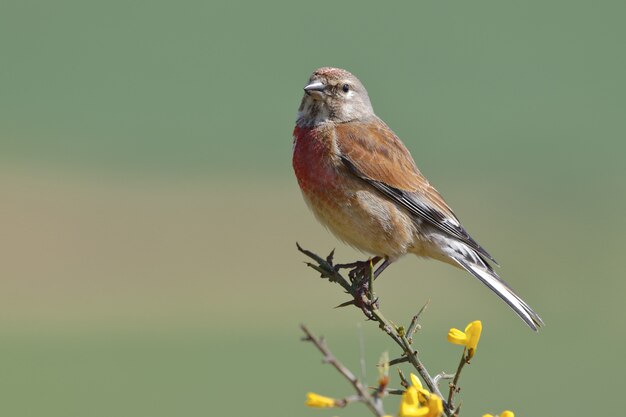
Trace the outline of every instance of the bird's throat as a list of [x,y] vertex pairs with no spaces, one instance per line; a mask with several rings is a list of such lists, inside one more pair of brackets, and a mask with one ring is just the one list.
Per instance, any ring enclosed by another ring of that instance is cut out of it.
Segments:
[[326,105],[321,101],[305,94],[301,103],[298,114],[297,125],[303,127],[314,127],[329,120],[330,114]]

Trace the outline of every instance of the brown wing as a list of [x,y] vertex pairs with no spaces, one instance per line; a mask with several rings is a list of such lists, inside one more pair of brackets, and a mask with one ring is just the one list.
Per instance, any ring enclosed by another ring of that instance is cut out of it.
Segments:
[[368,123],[345,123],[336,126],[336,138],[342,161],[351,172],[406,209],[417,218],[422,219],[441,231],[465,243],[487,258],[495,261],[467,232],[438,192],[418,170],[408,150],[388,126],[378,118]]

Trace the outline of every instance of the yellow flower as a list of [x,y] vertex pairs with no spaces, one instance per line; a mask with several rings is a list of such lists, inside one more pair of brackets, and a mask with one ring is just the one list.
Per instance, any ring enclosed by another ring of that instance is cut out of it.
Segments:
[[477,320],[469,323],[464,332],[461,331],[455,328],[450,329],[448,336],[448,341],[451,343],[465,346],[468,350],[468,354],[469,358],[472,358],[477,347],[478,341],[479,341],[482,329],[482,322]]
[[428,400],[428,408],[430,409],[430,413],[429,416],[434,417],[438,417],[443,415],[443,403],[442,399],[438,396],[434,394],[433,393]]
[[423,387],[420,380],[419,379],[414,373],[411,373],[410,376],[411,381],[413,386],[414,386],[419,389],[422,389]]
[[412,384],[404,393],[400,406],[399,417],[438,417],[442,415],[443,411],[443,404],[441,399],[436,395],[431,393],[423,388],[418,378],[415,374],[411,374],[410,376]]
[[305,404],[310,407],[327,408],[336,406],[336,400],[332,398],[319,395],[310,391],[307,395],[307,399]]
[[443,415],[443,404],[442,399],[435,394],[431,394],[427,400],[427,408],[429,409],[429,413],[425,415],[428,417],[438,417]]
[[[500,417],[514,417],[514,413],[508,410],[504,410],[499,416]],[[493,415],[489,414],[484,414],[483,417],[494,417]]]
[[403,393],[399,411],[399,417],[418,417],[425,416],[429,413],[429,409],[426,407],[422,407],[419,401],[418,396],[418,390],[415,386],[411,386]]
[[412,384],[417,390],[418,401],[422,406],[426,404],[427,403],[427,399],[430,394],[429,391],[425,390],[422,385],[419,379],[415,374],[411,373],[410,377]]

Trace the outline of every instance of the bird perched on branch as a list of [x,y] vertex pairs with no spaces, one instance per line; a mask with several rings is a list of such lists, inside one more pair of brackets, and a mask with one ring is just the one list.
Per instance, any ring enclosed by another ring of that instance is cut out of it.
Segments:
[[[304,199],[320,222],[327,226],[337,237],[356,248],[376,256],[371,260],[374,264],[383,261],[373,274],[375,278],[390,264],[407,253],[438,260],[465,269],[501,297],[534,331],[543,324],[542,319],[499,277],[490,264],[497,264],[491,255],[470,236],[438,192],[420,172],[406,147],[388,126],[375,115],[366,89],[354,75],[343,69],[324,67],[313,72],[304,90],[294,131],[293,166]],[[359,262],[352,264],[356,268],[366,266]]]

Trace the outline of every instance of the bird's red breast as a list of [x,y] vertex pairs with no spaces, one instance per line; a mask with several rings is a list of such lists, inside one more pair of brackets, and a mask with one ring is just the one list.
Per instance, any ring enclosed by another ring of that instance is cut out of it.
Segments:
[[325,137],[327,133],[324,128],[314,127],[313,128],[296,126],[293,133],[294,141],[294,145],[292,163],[300,187],[303,192],[307,194],[324,190],[330,191],[336,185],[337,175],[336,171],[332,165],[332,143]]

